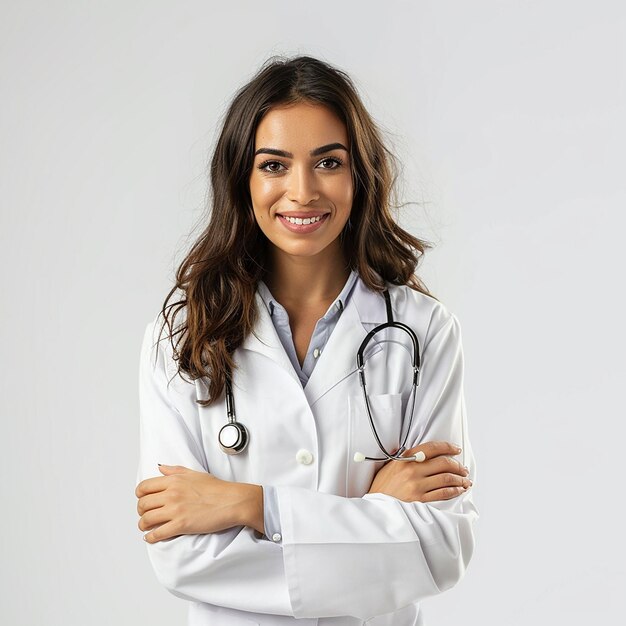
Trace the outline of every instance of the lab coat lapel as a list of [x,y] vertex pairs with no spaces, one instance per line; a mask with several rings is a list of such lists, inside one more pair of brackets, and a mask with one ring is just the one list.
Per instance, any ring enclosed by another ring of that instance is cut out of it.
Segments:
[[258,318],[255,326],[252,332],[247,336],[242,344],[242,349],[258,352],[264,355],[278,364],[301,386],[299,378],[281,342],[271,318],[270,314],[258,290],[255,295],[258,314]]
[[[357,370],[356,359],[357,350],[368,332],[376,325],[386,321],[386,306],[382,295],[371,291],[358,276],[353,292],[304,388],[307,400],[310,406],[343,379]],[[279,338],[263,299],[257,291],[255,297],[259,314],[255,328],[245,339],[241,347],[264,355],[278,364],[301,386],[300,380]],[[364,354],[365,360],[382,348],[375,335]]]
[[[359,276],[349,300],[327,342],[304,389],[308,401],[311,406],[323,395],[345,378],[357,370],[356,353],[364,338],[374,325],[386,322],[386,306],[382,295],[369,290]],[[364,354],[364,360],[382,348],[375,335]],[[363,324],[368,324],[367,329]]]

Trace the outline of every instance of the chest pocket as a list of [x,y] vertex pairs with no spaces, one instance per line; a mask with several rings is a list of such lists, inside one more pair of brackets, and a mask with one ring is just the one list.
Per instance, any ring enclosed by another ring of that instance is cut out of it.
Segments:
[[[359,497],[368,492],[376,472],[385,464],[386,460],[380,461],[369,461],[355,462],[353,457],[356,452],[360,452],[366,456],[378,458],[384,455],[377,443],[373,433],[362,393],[361,394],[348,396],[349,436],[348,441],[346,483],[346,497]],[[402,394],[390,394],[372,395],[368,394],[369,402],[376,431],[381,442],[391,455],[400,445],[400,441],[402,422]]]

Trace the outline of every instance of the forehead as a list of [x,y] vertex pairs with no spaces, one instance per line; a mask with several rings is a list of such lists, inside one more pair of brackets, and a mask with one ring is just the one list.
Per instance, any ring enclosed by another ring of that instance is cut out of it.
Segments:
[[255,149],[263,146],[275,148],[291,149],[296,151],[301,147],[303,151],[323,145],[335,142],[340,142],[347,146],[348,136],[346,126],[329,107],[319,104],[301,103],[291,105],[274,107],[267,112],[257,127],[255,135]]

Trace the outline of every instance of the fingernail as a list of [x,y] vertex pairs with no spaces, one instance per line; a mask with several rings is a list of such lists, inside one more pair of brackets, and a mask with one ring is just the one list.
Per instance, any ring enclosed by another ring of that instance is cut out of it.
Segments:
[[158,466],[161,466],[163,464],[158,463]]

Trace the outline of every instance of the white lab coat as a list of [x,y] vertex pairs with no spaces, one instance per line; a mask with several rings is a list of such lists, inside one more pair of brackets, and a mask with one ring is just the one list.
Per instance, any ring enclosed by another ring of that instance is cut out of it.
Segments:
[[[156,463],[185,466],[225,480],[277,486],[282,542],[275,543],[249,527],[236,527],[212,534],[185,535],[146,545],[157,579],[173,594],[190,602],[188,625],[244,626],[293,624],[327,626],[406,626],[423,624],[419,601],[454,586],[463,576],[474,549],[474,523],[478,516],[471,489],[453,499],[428,503],[401,501],[385,494],[367,492],[382,462],[353,462],[356,450],[370,456],[381,456],[371,431],[356,370],[356,352],[367,332],[387,319],[384,297],[369,290],[360,278],[304,389],[281,343],[259,293],[255,294],[260,314],[258,324],[234,355],[239,366],[232,379],[237,418],[250,430],[249,447],[240,455],[227,455],[218,448],[218,431],[226,421],[225,398],[205,409],[194,402],[208,396],[204,379],[189,383],[177,376],[165,327],[155,367],[155,343],[162,320],[158,317],[146,327],[140,363],[140,458],[137,481],[161,475]],[[394,319],[412,326],[418,337],[422,354],[421,378],[407,448],[433,439],[454,442],[464,449],[456,458],[468,467],[473,481],[477,472],[468,436],[463,391],[463,356],[459,320],[437,300],[404,286],[389,285]],[[411,386],[410,339],[402,330],[388,330],[377,334],[366,351],[367,388],[381,439],[390,452],[397,447]],[[313,461],[304,465],[302,452],[311,452]],[[386,336],[396,343],[380,343]]]

